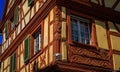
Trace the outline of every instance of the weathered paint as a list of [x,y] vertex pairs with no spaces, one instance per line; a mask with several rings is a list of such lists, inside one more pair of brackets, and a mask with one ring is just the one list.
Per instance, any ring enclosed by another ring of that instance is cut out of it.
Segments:
[[99,48],[108,49],[106,50],[110,49],[108,47],[107,37],[105,23],[104,22],[97,20],[95,20],[96,32],[97,40],[98,46]]
[[114,36],[115,35],[110,35],[110,36],[112,47],[113,50],[117,50],[120,51],[120,37]]
[[120,55],[114,54],[113,53],[113,58],[114,70],[119,70],[120,66]]

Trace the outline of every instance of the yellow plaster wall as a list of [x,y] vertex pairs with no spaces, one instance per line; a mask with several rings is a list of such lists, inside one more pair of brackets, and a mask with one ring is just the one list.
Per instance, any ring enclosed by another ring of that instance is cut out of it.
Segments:
[[18,28],[17,35],[19,34],[21,30],[20,29],[20,25],[19,23],[17,30]]
[[30,18],[32,18],[35,14],[35,7],[32,7],[31,11],[31,15]]
[[48,50],[47,48],[46,52],[45,56],[46,55],[45,59],[46,63],[47,66],[48,64]]
[[28,72],[28,67],[24,67],[20,72]]
[[98,46],[99,48],[108,49],[106,50],[110,49],[108,47],[107,36],[106,31],[105,22],[100,21],[96,20],[95,19],[96,32],[97,40]]
[[20,56],[20,69],[24,64],[24,57],[23,52]]
[[62,32],[61,34],[62,40],[66,40],[67,36],[65,35],[67,35],[66,30],[66,22],[63,21],[62,24],[62,30],[61,28]]
[[46,17],[44,21],[44,36],[43,47],[47,46],[48,44],[48,17]]
[[36,11],[38,11],[40,3],[38,0],[36,3]]
[[120,66],[120,55],[114,54],[113,53],[113,58],[114,70],[119,70]]
[[66,8],[64,7],[62,7],[62,18],[66,18]]
[[53,21],[54,17],[54,13],[53,8],[50,12],[50,22]]
[[[45,66],[45,65],[40,59],[40,68],[44,68]],[[45,60],[44,56],[45,57],[46,56],[44,52],[40,57],[41,59]],[[45,62],[46,64],[46,61]]]
[[25,26],[24,20],[23,19],[22,22],[22,30]]
[[25,17],[25,21],[27,25],[30,19],[30,13],[29,11]]
[[111,8],[114,4],[116,1],[117,0],[105,0],[105,5],[106,7],[110,7]]
[[10,63],[10,57],[8,57],[4,62],[4,68],[6,68]]
[[23,11],[25,15],[30,8],[29,6],[28,8],[28,0],[26,0],[24,4],[23,5]]
[[109,29],[109,31],[118,32],[115,27],[113,23],[113,22],[108,21]]
[[62,60],[65,60],[66,62],[67,58],[67,50],[66,43],[64,42],[62,42]]
[[50,27],[50,42],[54,41],[53,40],[53,24],[51,24]]
[[6,68],[8,69],[5,71],[10,72],[10,66]]
[[53,46],[52,44],[49,48],[49,63],[52,63],[53,61],[53,56],[54,58],[53,51]]
[[[62,56],[62,60],[66,61],[67,59],[67,49],[66,44],[67,34],[67,30],[66,32],[67,25],[66,21],[62,21],[62,27],[61,32],[62,44],[62,50],[61,48],[62,53],[61,51]],[[62,11],[61,14],[62,12],[62,18],[65,19],[66,19],[66,8],[65,7],[61,7]]]
[[116,24],[117,27],[120,31],[120,24]]
[[110,36],[112,47],[113,50],[117,50],[120,51],[120,37],[114,36],[115,35],[110,35]]

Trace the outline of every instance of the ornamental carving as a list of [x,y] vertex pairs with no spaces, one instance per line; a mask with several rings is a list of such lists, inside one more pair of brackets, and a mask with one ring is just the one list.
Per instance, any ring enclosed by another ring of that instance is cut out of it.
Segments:
[[55,31],[54,29],[55,36],[55,40],[60,40],[61,36],[61,14],[60,7],[56,6],[54,10],[55,10]]
[[109,68],[113,68],[110,66],[112,66],[110,62],[110,58],[112,57],[108,56],[108,52],[107,52],[103,50],[97,51],[99,52],[92,50],[90,50],[83,48],[71,46],[69,46],[69,51],[70,55],[69,58],[70,62],[80,63],[83,64],[95,66],[100,67]]

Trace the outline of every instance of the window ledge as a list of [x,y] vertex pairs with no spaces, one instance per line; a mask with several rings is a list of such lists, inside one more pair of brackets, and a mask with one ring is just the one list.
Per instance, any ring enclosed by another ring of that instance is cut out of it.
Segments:
[[75,46],[81,47],[82,48],[94,50],[98,50],[97,47],[92,45],[80,43],[78,42],[72,41],[72,43],[70,43],[70,45]]

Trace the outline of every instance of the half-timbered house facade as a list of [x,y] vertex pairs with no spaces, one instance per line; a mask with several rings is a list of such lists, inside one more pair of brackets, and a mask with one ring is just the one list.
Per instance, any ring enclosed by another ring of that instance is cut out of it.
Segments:
[[72,72],[107,72],[118,71],[120,68],[120,0],[6,0],[3,16],[1,21],[0,28],[2,30],[2,34],[3,38],[2,43],[0,46],[1,53],[0,56],[0,71],[3,72],[67,72],[65,71]]

